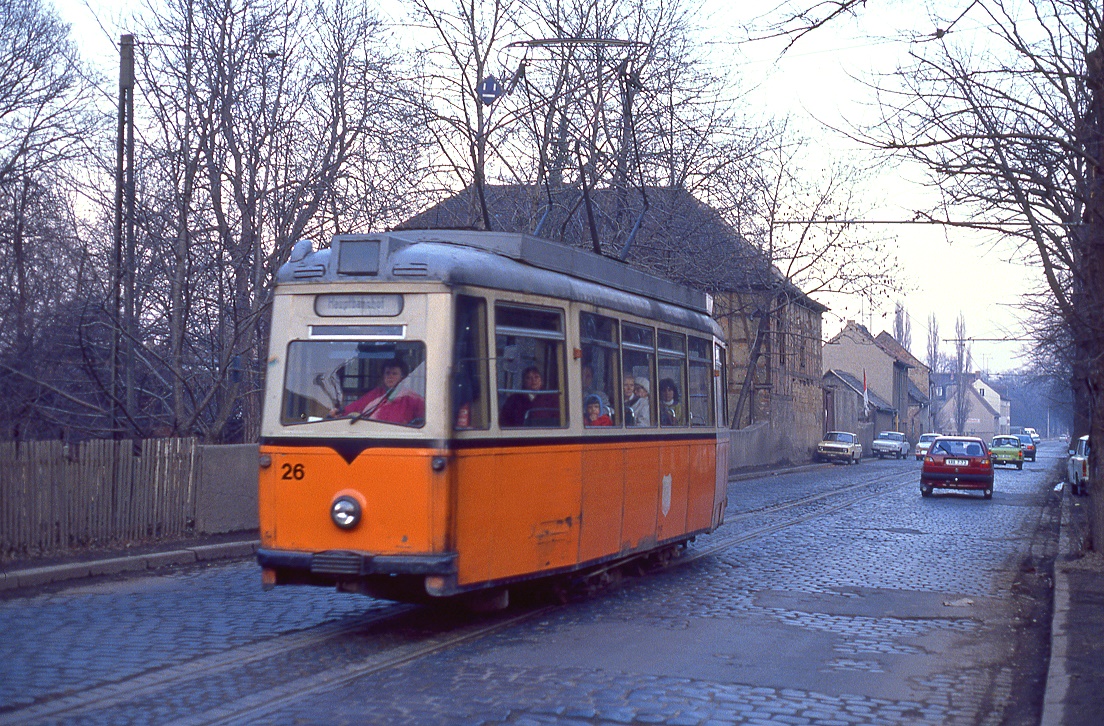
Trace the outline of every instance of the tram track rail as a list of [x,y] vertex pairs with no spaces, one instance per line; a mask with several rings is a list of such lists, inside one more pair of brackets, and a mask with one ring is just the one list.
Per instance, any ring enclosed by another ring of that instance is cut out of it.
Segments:
[[[314,648],[379,627],[383,627],[424,610],[418,606],[397,603],[384,610],[247,645],[90,688],[62,693],[24,708],[0,714],[0,726],[62,720],[149,699],[209,677],[233,671],[247,665]],[[334,689],[358,679],[454,648],[552,613],[569,605],[554,603],[495,618],[492,623],[480,618],[443,632],[414,638],[374,653],[354,663],[346,663],[267,688],[253,691],[247,696],[166,723],[182,726],[255,722],[301,698]],[[742,544],[843,510],[915,482],[913,473],[896,472],[850,485],[727,516],[727,526],[757,516],[784,514],[789,511],[813,508],[759,527],[711,536],[707,543],[696,543],[668,564],[672,567],[682,566]]]

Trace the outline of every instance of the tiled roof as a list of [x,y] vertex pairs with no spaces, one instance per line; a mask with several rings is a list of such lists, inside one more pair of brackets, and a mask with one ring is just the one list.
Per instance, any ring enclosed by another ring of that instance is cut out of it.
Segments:
[[[825,375],[831,375],[836,377],[853,390],[861,397],[863,393],[863,386],[862,381],[849,373],[838,369],[831,369]],[[883,399],[868,388],[867,395],[870,402],[874,407],[881,411],[893,413],[897,412],[896,408],[891,404]]]
[[930,403],[929,395],[925,392],[924,392],[910,380],[908,382],[908,394],[910,401],[922,405],[926,405]]
[[891,335],[887,332],[883,331],[874,338],[876,344],[889,355],[902,363],[914,368],[922,368],[927,369],[927,366],[914,356],[905,348]]
[[[639,225],[626,259],[630,265],[679,283],[712,293],[784,290],[806,306],[823,313],[828,308],[809,298],[775,269],[764,254],[727,224],[716,211],[682,188],[646,187],[647,210],[639,190],[598,189],[590,192],[603,255],[619,257],[635,225]],[[492,228],[496,231],[524,232],[592,251],[593,247],[587,213],[579,190],[561,189],[550,194],[543,187],[532,185],[497,185],[484,188]],[[477,193],[471,186],[404,222],[398,229],[484,229]]]

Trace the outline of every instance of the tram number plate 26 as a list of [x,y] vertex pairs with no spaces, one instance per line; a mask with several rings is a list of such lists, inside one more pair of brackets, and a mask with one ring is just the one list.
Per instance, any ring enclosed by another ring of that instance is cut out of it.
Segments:
[[305,476],[305,466],[301,463],[294,464],[287,462],[280,465],[280,478],[283,480],[302,480]]

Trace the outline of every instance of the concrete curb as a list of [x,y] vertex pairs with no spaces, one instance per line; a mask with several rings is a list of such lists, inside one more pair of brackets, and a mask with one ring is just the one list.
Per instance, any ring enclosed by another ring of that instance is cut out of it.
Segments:
[[790,474],[828,466],[831,464],[823,463],[808,463],[810,464],[797,465],[783,469],[747,471],[730,471],[727,481],[733,482],[759,478],[765,478]]
[[1069,646],[1068,625],[1070,599],[1068,577],[1062,566],[1062,557],[1070,552],[1069,528],[1070,516],[1070,500],[1063,485],[1058,551],[1056,555],[1053,578],[1053,593],[1050,660],[1048,668],[1040,726],[1059,726],[1063,723],[1065,699],[1067,695],[1070,681],[1066,660]]
[[244,559],[254,555],[259,545],[259,541],[240,541],[209,545],[200,545],[168,551],[90,561],[31,568],[0,573],[0,591],[32,587],[95,576],[154,570],[168,566],[233,559]]

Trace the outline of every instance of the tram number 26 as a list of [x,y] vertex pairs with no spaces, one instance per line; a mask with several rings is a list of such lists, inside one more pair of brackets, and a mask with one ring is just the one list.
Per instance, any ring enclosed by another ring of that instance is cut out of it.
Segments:
[[295,464],[285,463],[281,467],[281,479],[286,480],[302,480],[305,475],[305,470],[304,465],[300,463]]

